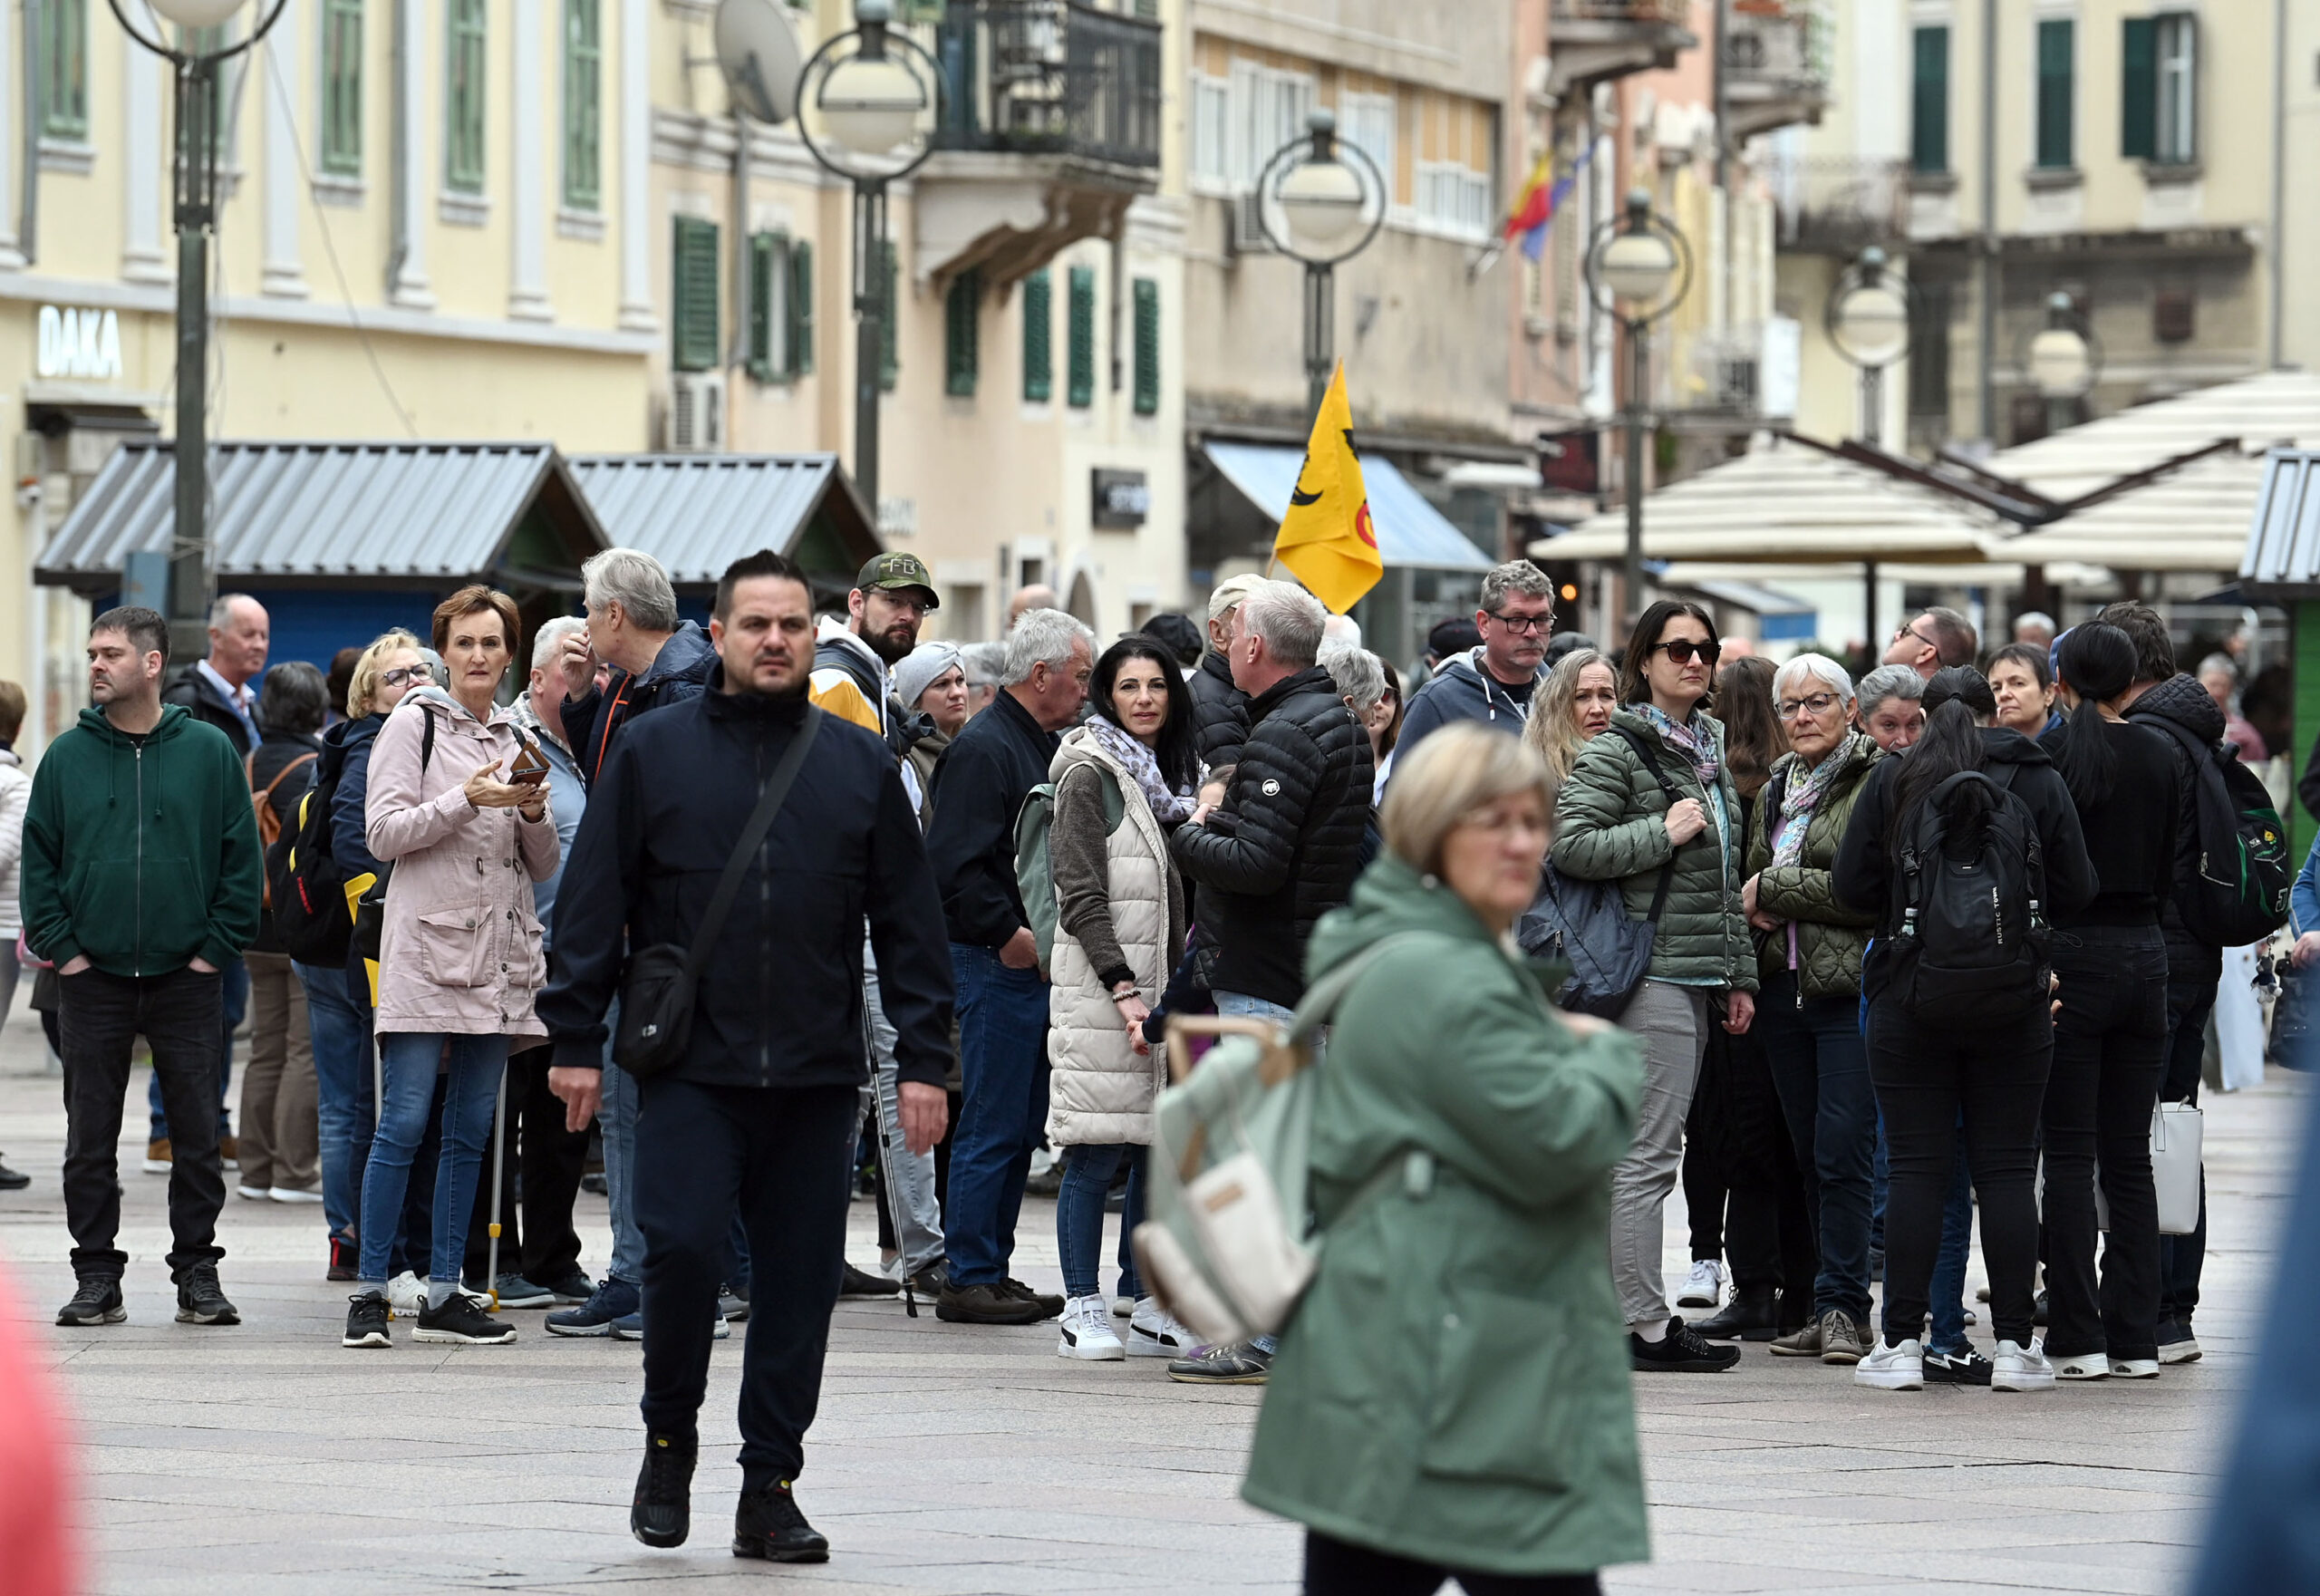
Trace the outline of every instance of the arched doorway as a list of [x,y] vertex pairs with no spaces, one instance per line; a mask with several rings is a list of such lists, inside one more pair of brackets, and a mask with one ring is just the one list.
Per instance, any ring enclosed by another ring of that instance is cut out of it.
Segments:
[[1069,614],[1091,628],[1095,628],[1097,616],[1095,597],[1088,574],[1083,569],[1074,575],[1066,606]]

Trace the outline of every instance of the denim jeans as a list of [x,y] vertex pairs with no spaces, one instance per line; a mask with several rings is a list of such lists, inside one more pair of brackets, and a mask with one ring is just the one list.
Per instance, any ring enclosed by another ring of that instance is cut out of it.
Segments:
[[1030,1155],[1043,1132],[1048,1106],[1049,1067],[1045,1049],[1050,988],[1036,969],[1010,969],[991,948],[952,943],[951,949],[958,1001],[964,1103],[952,1157],[947,1237],[950,1280],[958,1286],[998,1283],[1007,1277]]
[[1926,1350],[1939,1354],[1955,1354],[1967,1347],[1963,1291],[1970,1245],[1974,1207],[1970,1164],[1962,1133],[1958,1141],[1950,1186],[1944,1208],[1939,1247],[1931,1281],[1929,1304],[1930,1334]]
[[865,936],[863,955],[865,1023],[871,1074],[861,1091],[863,1117],[876,1125],[877,1164],[905,1272],[914,1274],[945,1256],[942,1221],[935,1187],[935,1161],[932,1148],[921,1154],[910,1153],[899,1120],[899,1069],[894,1050],[898,1034],[884,1011],[875,960]]
[[[2170,982],[2168,991],[2168,1040],[2160,1091],[2160,1100],[2198,1103],[2206,1025],[2218,996],[2217,982]],[[2199,1301],[2207,1227],[2206,1195],[2202,1170],[2199,1213],[2196,1227],[2190,1234],[2160,1236],[2160,1322],[2189,1329]]]
[[362,1184],[374,1131],[371,1016],[354,1002],[344,969],[299,964],[295,967],[307,992],[307,1012],[316,1075],[324,1216],[332,1237],[351,1239],[356,1234]]
[[1213,991],[1212,995],[1216,1013],[1221,1016],[1269,1018],[1286,1023],[1293,1019],[1294,1011],[1291,1008],[1266,1000],[1246,994],[1226,991]]
[[602,1130],[613,1251],[606,1272],[611,1277],[641,1286],[645,1246],[635,1216],[634,1178],[639,1096],[636,1080],[612,1061],[610,1038],[617,1034],[617,1003],[609,1011],[598,1116]]
[[[246,1015],[249,988],[246,964],[238,958],[221,967],[222,1047],[219,1057],[218,1134],[221,1137],[232,1134],[227,1102],[232,1073],[233,1037]],[[159,1141],[169,1136],[161,1082],[157,1075],[149,1081],[149,1138]]]
[[1135,1228],[1144,1220],[1146,1149],[1144,1146],[1114,1143],[1078,1145],[1067,1149],[1057,1212],[1058,1243],[1067,1294],[1074,1299],[1097,1294],[1103,1235],[1107,1190],[1124,1157],[1128,1169],[1117,1255],[1119,1269],[1117,1294],[1137,1300],[1144,1295],[1130,1242]]
[[1873,1169],[1878,1115],[1854,1000],[1849,997],[1799,1000],[1798,976],[1786,971],[1765,982],[1757,1008],[1757,1020],[1805,1188],[1808,1210],[1818,1240],[1820,1264],[1813,1294],[1814,1314],[1841,1310],[1860,1325],[1869,1322],[1870,1311],[1869,1268]]
[[509,1043],[505,1036],[399,1032],[379,1038],[384,1074],[383,1108],[362,1185],[359,1279],[364,1285],[385,1286],[394,1227],[401,1214],[413,1158],[424,1138],[444,1042],[450,1043],[442,1133],[432,1206],[430,1279],[439,1284],[459,1281],[471,1206]]

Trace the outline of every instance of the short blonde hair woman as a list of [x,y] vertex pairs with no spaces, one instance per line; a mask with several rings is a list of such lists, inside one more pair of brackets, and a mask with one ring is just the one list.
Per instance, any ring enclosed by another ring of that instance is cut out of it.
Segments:
[[1540,688],[1522,738],[1542,759],[1557,787],[1566,778],[1584,746],[1608,730],[1618,703],[1618,677],[1608,658],[1594,648],[1575,649],[1558,663]]
[[393,657],[406,651],[417,657],[421,647],[419,638],[410,632],[397,627],[382,634],[361,652],[351,674],[344,712],[350,721],[392,708],[412,682],[406,674],[392,684],[392,693],[382,693],[382,678],[389,670],[408,671],[412,663],[423,665],[423,661],[401,661]]
[[[1314,1208],[1332,1233],[1307,1299],[1280,1340],[1243,1487],[1248,1502],[1307,1524],[1306,1592],[1365,1592],[1496,1575],[1548,1596],[1592,1596],[1600,1567],[1648,1556],[1635,1425],[1610,1263],[1608,1172],[1628,1151],[1642,1088],[1638,1044],[1602,1021],[1552,1011],[1505,935],[1533,894],[1552,822],[1548,770],[1524,742],[1477,723],[1453,723],[1421,740],[1390,787],[1383,815],[1387,850],[1356,885],[1350,904],[1321,918],[1310,943],[1312,977],[1379,950],[1339,1009],[1310,1128]],[[1427,1378],[1408,1378],[1409,1361],[1378,1356],[1378,1347],[1417,1349]]]

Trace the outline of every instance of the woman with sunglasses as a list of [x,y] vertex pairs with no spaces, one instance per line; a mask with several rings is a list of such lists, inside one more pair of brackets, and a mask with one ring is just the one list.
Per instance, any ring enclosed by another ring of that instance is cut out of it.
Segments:
[[1745,1034],[1754,1018],[1755,958],[1741,901],[1742,813],[1719,723],[1702,710],[1721,650],[1712,619],[1697,604],[1662,600],[1647,609],[1629,640],[1611,728],[1582,750],[1559,797],[1554,863],[1568,876],[1619,882],[1629,914],[1650,916],[1667,880],[1649,967],[1620,1021],[1644,1046],[1647,1080],[1634,1144],[1611,1175],[1613,1274],[1637,1370],[1719,1372],[1739,1360],[1739,1349],[1708,1345],[1670,1311],[1663,1275],[1663,1207],[1677,1176],[1684,1127],[1715,1008],[1729,1033]]

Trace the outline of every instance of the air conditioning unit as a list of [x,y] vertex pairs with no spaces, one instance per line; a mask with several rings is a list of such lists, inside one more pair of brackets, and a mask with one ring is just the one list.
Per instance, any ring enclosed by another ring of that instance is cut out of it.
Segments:
[[1745,417],[1758,415],[1760,404],[1760,360],[1754,354],[1726,353],[1716,356],[1713,368],[1714,406],[1717,411]]
[[710,452],[722,450],[726,444],[726,377],[722,372],[680,372],[672,373],[666,431],[666,446],[672,452]]
[[1229,200],[1228,252],[1233,256],[1279,254],[1279,248],[1264,230],[1262,194],[1252,191],[1235,195]]

